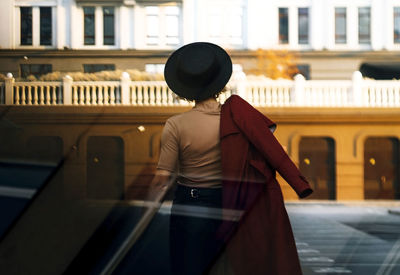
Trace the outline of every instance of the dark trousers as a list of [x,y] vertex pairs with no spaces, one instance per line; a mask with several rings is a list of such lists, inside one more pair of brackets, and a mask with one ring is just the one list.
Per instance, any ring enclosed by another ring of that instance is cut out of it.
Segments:
[[216,237],[216,233],[221,222],[221,215],[222,195],[221,188],[216,189],[208,188],[192,188],[178,185],[175,195],[171,212],[170,230],[171,267],[173,275],[193,275],[206,273],[215,258],[217,257],[221,244]]

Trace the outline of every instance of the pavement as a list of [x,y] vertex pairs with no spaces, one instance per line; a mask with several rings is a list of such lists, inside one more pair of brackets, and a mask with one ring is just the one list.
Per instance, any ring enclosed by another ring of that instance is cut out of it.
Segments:
[[325,202],[287,203],[286,207],[291,221],[298,251],[304,275],[315,274],[396,275],[400,274],[400,211],[399,202],[395,201],[379,202],[365,201],[361,202],[337,202],[333,203]]

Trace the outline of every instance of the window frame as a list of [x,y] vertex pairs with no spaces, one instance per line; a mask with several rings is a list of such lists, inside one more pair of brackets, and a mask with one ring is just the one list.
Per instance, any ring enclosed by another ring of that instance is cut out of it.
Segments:
[[[43,46],[51,46],[53,43],[53,21],[52,23],[53,12],[52,7],[44,7],[44,6],[39,8],[40,17],[40,26],[39,30],[40,40],[40,45]],[[43,32],[42,30],[44,22],[43,24],[42,20],[45,19],[51,20],[50,21],[49,27],[48,40],[49,42],[44,41],[46,37]],[[45,9],[50,11],[50,12],[46,17],[42,16],[42,11],[46,10]]]
[[[364,7],[358,7],[357,11],[358,19],[358,44],[363,45],[370,45],[371,43],[371,7],[367,6],[362,6]],[[368,26],[366,26],[368,30],[368,33],[366,34],[362,34],[361,31],[361,21],[364,17],[368,19]],[[361,10],[368,10],[368,12],[367,13],[361,14]],[[363,16],[363,17],[361,16],[362,14]]]
[[[182,5],[157,5],[153,4],[144,6],[143,10],[144,10],[143,14],[145,21],[143,46],[146,48],[175,48],[179,46],[183,43],[182,18],[183,14]],[[175,17],[177,20],[177,29],[176,31],[177,35],[171,35],[168,31],[168,17]],[[153,24],[156,25],[150,26],[150,18],[153,18]],[[177,10],[174,12],[168,12],[168,10],[174,10],[170,8],[174,8]],[[150,32],[148,31],[154,27],[155,32]],[[174,39],[178,42],[172,43]]]
[[[92,46],[96,45],[96,15],[96,7],[94,6],[84,6],[83,8],[82,6],[83,14],[83,45],[86,46]],[[89,27],[87,22],[86,19],[90,19],[91,17],[93,21],[92,26],[93,35],[86,34],[86,31]],[[89,9],[93,10],[93,13],[89,13],[85,12],[85,10],[89,10]],[[86,43],[87,39],[93,39],[93,42],[87,42]]]
[[[288,45],[289,43],[289,8],[287,7],[278,7],[278,44],[283,45]],[[282,22],[284,19],[286,22],[286,28],[284,29]],[[280,12],[283,11],[284,11],[285,9],[286,13]],[[286,36],[286,39],[285,39],[281,37]]]
[[[310,11],[309,7],[298,7],[297,12],[298,10],[298,44],[301,45],[309,45],[310,43]],[[305,35],[302,35],[306,38],[303,40],[301,38],[302,34],[301,33],[301,26],[300,21],[302,16],[303,16],[305,15],[307,25],[306,28],[307,31]],[[302,11],[301,10],[305,11],[307,12],[303,14],[299,13]]]
[[[20,38],[19,45],[22,46],[33,46],[33,7],[21,6],[20,8],[19,6],[20,14]],[[28,10],[31,12],[28,14],[28,18],[26,18],[24,19],[30,21],[28,24],[27,29],[31,30],[30,31],[30,32],[23,31],[23,26],[25,21],[23,19],[23,14],[26,14],[22,11],[24,10]],[[23,43],[24,38],[29,40],[30,38],[30,42],[27,42]]]
[[[400,45],[400,6],[394,6],[393,9],[393,43],[396,45]],[[397,16],[398,24],[398,30],[397,39],[396,36],[396,18]],[[397,9],[397,13],[396,11]]]
[[[344,45],[348,43],[348,39],[347,26],[348,22],[347,21],[347,16],[348,12],[347,11],[347,7],[334,7],[334,21],[335,19],[334,26],[334,39],[335,45]],[[344,26],[343,27],[344,33],[342,34],[338,34],[337,20],[343,18],[344,22]],[[344,13],[339,13],[338,11],[339,9],[344,10]],[[341,15],[340,17],[337,15]],[[343,39],[341,40],[338,39]]]

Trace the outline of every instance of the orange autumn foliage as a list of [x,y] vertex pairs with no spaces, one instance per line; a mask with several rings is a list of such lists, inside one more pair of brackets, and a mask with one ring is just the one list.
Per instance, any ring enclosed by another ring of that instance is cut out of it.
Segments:
[[256,68],[250,71],[251,74],[259,75],[263,75],[269,78],[273,79],[277,79],[281,78],[286,79],[292,79],[299,71],[297,67],[297,57],[295,54],[291,53],[286,50],[270,50],[258,49],[256,53],[256,60],[257,58]]

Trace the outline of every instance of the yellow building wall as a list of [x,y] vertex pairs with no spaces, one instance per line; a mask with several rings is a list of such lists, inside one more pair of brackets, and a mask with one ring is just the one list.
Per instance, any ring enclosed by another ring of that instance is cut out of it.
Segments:
[[[125,191],[128,198],[136,198],[135,189],[132,184],[137,184],[137,188],[145,192],[147,182],[157,162],[159,151],[159,144],[161,132],[166,119],[175,114],[188,110],[190,107],[76,107],[68,106],[46,107],[21,106],[9,108],[0,106],[0,111],[5,113],[1,127],[0,136],[0,160],[6,160],[15,159],[24,161],[24,153],[27,140],[33,136],[58,136],[62,138],[64,146],[64,155],[68,157],[64,167],[64,188],[66,196],[86,196],[86,153],[87,139],[91,136],[117,136],[122,138],[124,143],[125,181]],[[299,165],[299,144],[302,137],[328,137],[333,139],[335,143],[336,177],[336,197],[337,201],[346,200],[364,200],[364,154],[363,147],[366,139],[373,136],[392,137],[400,138],[400,110],[388,108],[258,108],[279,125],[275,134],[293,161]],[[278,176],[286,200],[298,200],[297,196],[287,183]],[[146,180],[138,181],[138,177],[144,175]]]

